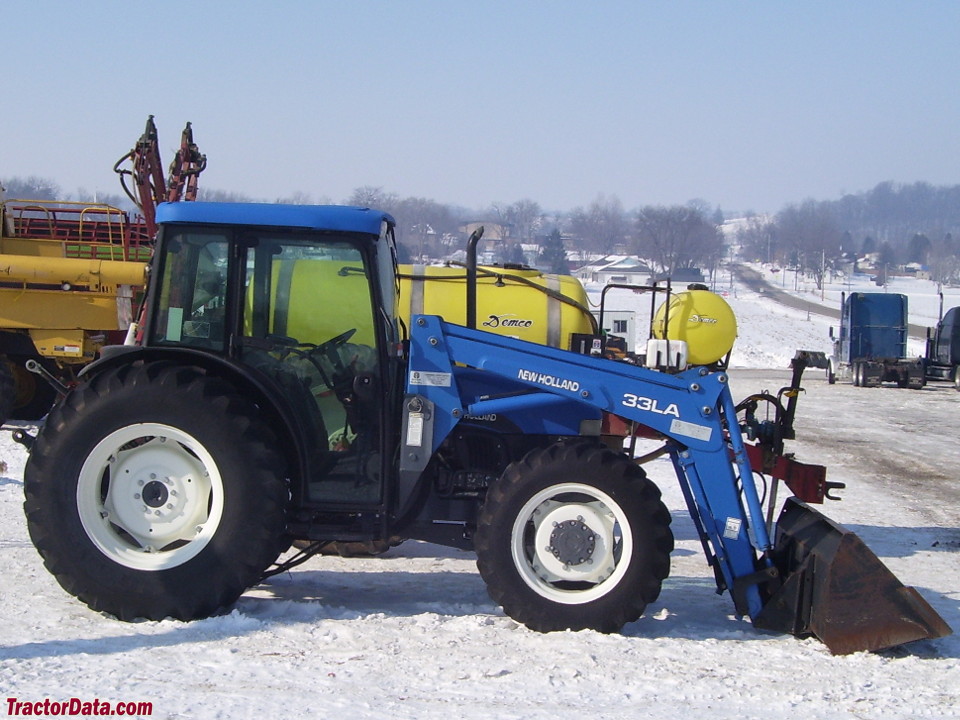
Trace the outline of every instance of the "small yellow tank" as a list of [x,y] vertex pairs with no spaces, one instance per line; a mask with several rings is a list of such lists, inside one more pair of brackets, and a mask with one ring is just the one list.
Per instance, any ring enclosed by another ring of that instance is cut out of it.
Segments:
[[658,339],[680,340],[688,343],[687,359],[690,365],[707,365],[717,362],[732,349],[737,333],[736,318],[728,303],[720,296],[707,290],[690,290],[673,294],[668,302],[662,303],[655,313],[653,326],[654,336]]

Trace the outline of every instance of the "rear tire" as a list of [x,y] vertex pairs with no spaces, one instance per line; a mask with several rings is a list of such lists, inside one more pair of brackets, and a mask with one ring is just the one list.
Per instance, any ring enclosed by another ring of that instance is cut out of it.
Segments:
[[522,460],[512,463],[488,492],[479,517],[475,540],[478,568],[492,597],[510,617],[537,631],[594,629],[603,632],[615,632],[641,616],[647,605],[659,596],[662,582],[669,574],[673,537],[669,527],[671,515],[660,499],[660,492],[639,467],[623,455],[599,446],[582,443],[555,445],[528,453]]
[[228,384],[192,368],[156,363],[108,370],[75,390],[51,413],[34,446],[24,476],[25,507],[30,535],[46,566],[64,588],[95,610],[113,614],[122,620],[174,618],[188,620],[205,617],[234,602],[246,588],[255,583],[284,548],[284,512],[288,496],[282,457],[275,451],[272,431],[258,418],[256,408]]
[[953,376],[953,380],[956,390],[960,393],[960,364],[954,368]]
[[12,416],[12,412],[14,401],[15,390],[14,385],[13,371],[9,361],[4,356],[0,356],[0,426]]
[[[24,364],[28,358],[20,356],[0,356],[0,423],[10,419],[32,421],[40,419],[48,413],[56,399],[57,393],[46,380],[28,371]],[[48,362],[43,362],[47,370],[56,370],[56,366]],[[42,362],[38,357],[37,362]]]

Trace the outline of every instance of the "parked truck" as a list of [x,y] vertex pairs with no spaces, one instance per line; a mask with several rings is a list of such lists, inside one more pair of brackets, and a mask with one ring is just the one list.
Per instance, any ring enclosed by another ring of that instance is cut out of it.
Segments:
[[925,375],[927,380],[946,381],[953,383],[957,390],[960,391],[960,307],[953,307],[941,316],[936,326],[928,330],[924,360]]
[[926,377],[923,358],[909,358],[907,349],[908,327],[908,298],[901,294],[853,292],[842,297],[839,331],[834,334],[834,328],[830,327],[830,336],[833,342],[832,356],[828,358],[826,371],[828,382],[832,384],[838,379],[850,379],[856,387],[874,387],[886,382],[895,382],[899,387],[918,389],[925,385]]
[[[140,343],[107,348],[52,411],[37,435],[19,434],[31,450],[24,477],[25,511],[31,539],[58,583],[92,608],[124,619],[203,618],[233,603],[249,587],[292,568],[333,542],[374,542],[399,537],[476,550],[478,568],[494,600],[512,617],[536,631],[592,628],[609,633],[640,617],[670,572],[671,514],[640,465],[603,431],[608,415],[660,438],[670,457],[719,591],[731,593],[735,610],[758,627],[820,638],[835,653],[877,649],[950,633],[947,624],[915,590],[903,586],[857,537],[810,507],[826,495],[825,468],[798,463],[782,446],[790,438],[803,363],[795,363],[791,386],[734,403],[723,361],[675,365],[671,358],[700,356],[677,348],[701,336],[664,316],[664,335],[648,346],[648,367],[481,331],[474,292],[474,267],[468,268],[465,326],[420,313],[400,321],[393,217],[367,208],[200,203],[163,203]],[[755,477],[765,471],[795,492],[768,526]],[[285,554],[293,540],[307,543],[301,551]],[[723,321],[696,313],[696,325]]]

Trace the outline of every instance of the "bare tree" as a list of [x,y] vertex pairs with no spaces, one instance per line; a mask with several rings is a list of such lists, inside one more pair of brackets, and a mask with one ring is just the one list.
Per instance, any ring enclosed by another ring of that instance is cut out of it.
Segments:
[[235,203],[244,202],[252,202],[253,198],[245,194],[236,192],[213,189],[212,188],[198,187],[198,199],[207,202],[231,202]]
[[780,249],[777,244],[776,239],[775,225],[765,216],[758,216],[754,215],[746,219],[746,223],[737,229],[737,240],[741,247],[742,254],[748,259],[770,263],[777,261]]
[[0,184],[6,189],[7,197],[12,198],[42,200],[53,200],[62,199],[60,186],[51,180],[34,176],[27,177],[11,177],[0,180]]
[[838,224],[831,208],[827,205],[808,200],[800,205],[790,205],[778,214],[776,220],[776,232],[790,256],[790,260],[800,269],[814,278],[817,288],[822,290],[825,271],[841,259],[841,247],[844,234]]
[[444,253],[443,242],[444,238],[453,237],[457,229],[457,221],[449,207],[425,198],[410,197],[398,201],[392,211],[396,219],[398,240],[407,244],[412,255],[420,259],[440,256]]
[[398,195],[385,192],[382,187],[368,186],[363,186],[355,189],[348,200],[346,204],[361,207],[367,207],[390,212],[395,208],[398,202]]
[[684,206],[647,206],[639,211],[637,217],[637,244],[639,253],[653,263],[663,274],[672,275],[677,269],[700,266],[714,267],[722,255],[723,239],[718,227],[706,219],[695,209]]
[[511,215],[511,206],[501,202],[492,202],[485,211],[491,227],[487,227],[487,235],[492,239],[505,240],[513,235],[513,225]]
[[601,196],[586,209],[577,208],[572,211],[570,221],[571,232],[582,247],[604,253],[611,253],[620,245],[628,242],[630,237],[630,227],[619,198],[613,197],[608,200]]
[[956,282],[960,280],[960,245],[950,232],[938,235],[936,240],[932,242],[930,261],[933,279],[940,283]]
[[507,211],[507,216],[515,231],[517,237],[523,242],[529,242],[539,227],[542,212],[538,203],[529,199],[522,199],[510,205]]

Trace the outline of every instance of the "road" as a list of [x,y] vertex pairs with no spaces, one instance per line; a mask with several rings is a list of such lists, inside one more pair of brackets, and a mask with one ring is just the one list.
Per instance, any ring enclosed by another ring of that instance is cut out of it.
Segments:
[[[736,278],[750,289],[773,300],[782,305],[810,313],[821,315],[838,321],[840,317],[839,309],[827,307],[790,294],[769,283],[762,274],[751,268],[741,264],[736,264],[732,267]],[[908,336],[924,339],[926,337],[927,327],[922,325],[908,324]]]

